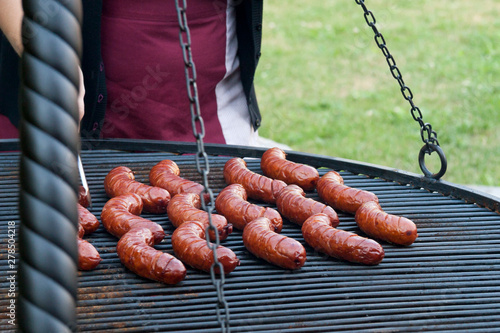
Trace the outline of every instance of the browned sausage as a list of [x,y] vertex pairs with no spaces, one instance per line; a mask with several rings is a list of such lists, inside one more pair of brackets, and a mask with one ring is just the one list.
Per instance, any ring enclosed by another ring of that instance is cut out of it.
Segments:
[[[180,170],[177,164],[171,160],[162,160],[150,169],[149,180],[152,185],[166,189],[172,196],[182,193],[195,193],[200,195],[204,188],[202,184],[180,177]],[[209,194],[205,194],[204,197],[205,202],[209,202],[210,198]]]
[[98,229],[100,225],[99,221],[95,215],[91,213],[88,209],[83,206],[79,204],[77,204],[79,220],[79,225],[81,225],[86,235],[94,232]]
[[256,256],[276,265],[286,269],[298,269],[302,267],[306,260],[306,251],[302,244],[294,239],[288,237],[281,234],[278,234],[272,231],[273,227],[270,220],[264,217],[260,217],[252,221],[244,228],[242,237],[245,247]]
[[366,202],[356,211],[355,220],[359,228],[369,236],[381,240],[400,245],[409,245],[413,243],[417,237],[417,228],[414,222],[404,217],[392,215],[384,212],[379,204],[375,202]]
[[[177,257],[183,262],[195,268],[206,272],[210,272],[211,267],[214,262],[214,256],[213,252],[208,246],[205,237],[205,225],[197,221],[187,221],[177,228],[172,235],[172,247]],[[217,259],[222,265],[225,274],[232,272],[239,264],[239,260],[231,249],[220,246],[216,249]],[[219,270],[216,265],[215,272],[219,274]]]
[[118,166],[110,171],[106,176],[104,182],[104,187],[107,194],[110,198],[129,193],[134,193],[139,195],[143,202],[143,210],[146,212],[155,213],[157,214],[166,212],[166,208],[171,197],[169,192],[163,188],[147,185],[136,181],[132,170],[124,166]]
[[223,189],[218,195],[215,201],[215,207],[218,213],[222,214],[233,225],[242,231],[246,225],[253,220],[259,217],[265,217],[269,218],[273,226],[273,231],[280,232],[282,228],[283,221],[279,213],[274,209],[253,204],[247,201],[247,195],[243,186],[239,184],[231,184]]
[[108,232],[119,238],[133,228],[142,227],[150,229],[154,237],[154,245],[162,241],[165,235],[163,228],[158,224],[142,217],[137,216],[141,214],[143,205],[141,197],[138,195],[133,193],[129,193],[112,198],[106,202],[102,210],[101,217],[101,221]]
[[82,206],[86,208],[88,207],[90,203],[89,204],[88,199],[86,195],[86,190],[83,186],[79,186],[78,195],[78,203]]
[[381,262],[385,254],[382,246],[375,241],[344,230],[337,229],[331,226],[328,216],[320,213],[312,216],[306,220],[302,226],[302,233],[306,242],[317,251],[324,253],[332,257],[352,262],[370,265],[375,265]]
[[333,208],[310,198],[306,198],[304,190],[300,187],[296,185],[289,185],[282,190],[281,190],[277,198],[276,204],[279,212],[290,221],[299,225],[302,225],[306,219],[315,214],[319,213],[323,213],[327,215],[331,221],[330,225],[336,227],[339,223],[339,219],[337,214]]
[[81,224],[79,223],[78,225],[77,238],[82,239],[85,234],[85,230]]
[[183,280],[186,275],[186,269],[180,260],[169,254],[158,250],[151,246],[155,245],[154,237],[150,229],[146,228],[138,227],[130,230],[122,236],[117,245],[117,253],[122,263],[130,270],[140,276],[167,284],[175,284]]
[[81,270],[91,270],[95,268],[101,262],[101,258],[98,252],[92,244],[83,239],[84,234],[89,234],[95,231],[99,226],[99,222],[97,218],[90,212],[84,207],[77,203],[79,219],[77,239],[78,247],[78,268]]
[[364,203],[371,201],[378,202],[378,198],[374,193],[354,188],[344,185],[343,179],[340,174],[334,171],[330,171],[321,177],[317,184],[317,191],[321,200],[334,208],[348,213],[355,214],[357,209]]
[[268,203],[274,204],[276,201],[276,197],[280,190],[286,187],[286,183],[282,181],[269,178],[256,173],[248,169],[245,161],[240,158],[232,158],[226,162],[223,173],[226,184],[232,184],[237,183],[242,185],[250,198]]
[[78,251],[78,270],[92,270],[96,268],[102,260],[97,250],[92,244],[85,240],[79,238],[77,239]]
[[275,147],[269,149],[262,155],[261,162],[261,169],[265,175],[271,178],[281,180],[288,184],[296,184],[306,191],[310,191],[315,189],[317,181],[319,180],[319,173],[314,167],[307,165],[286,160],[286,153],[280,148]]
[[[185,222],[188,221],[198,221],[207,227],[209,223],[208,213],[201,209],[201,201],[199,195],[194,193],[180,193],[182,194],[177,194],[171,199],[167,208],[167,214],[172,224],[177,228]],[[213,225],[218,231],[220,240],[225,240],[232,231],[232,224],[229,224],[224,216],[217,214],[212,214],[211,216]],[[210,240],[215,240],[215,235],[210,235]]]

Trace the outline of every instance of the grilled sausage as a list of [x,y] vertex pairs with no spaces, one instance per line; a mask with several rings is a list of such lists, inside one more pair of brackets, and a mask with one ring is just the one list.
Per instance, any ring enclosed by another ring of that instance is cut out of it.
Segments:
[[256,173],[248,169],[245,161],[240,158],[232,158],[226,162],[223,173],[226,184],[232,184],[237,183],[242,185],[247,192],[248,197],[257,200],[273,204],[276,202],[276,197],[280,190],[286,187],[286,183],[282,181],[269,178]]
[[154,244],[161,242],[165,235],[163,228],[158,224],[142,217],[137,216],[141,214],[143,206],[141,197],[139,195],[132,193],[125,194],[115,197],[107,201],[102,210],[101,217],[101,221],[108,232],[119,238],[133,228],[142,227],[150,229],[154,237]]
[[253,204],[247,201],[247,193],[243,186],[239,184],[231,184],[223,189],[218,195],[215,201],[215,207],[218,213],[222,214],[232,225],[241,230],[251,221],[259,217],[265,217],[269,218],[273,226],[273,232],[281,232],[283,222],[280,214],[274,209]]
[[117,253],[123,265],[133,272],[140,276],[167,284],[175,284],[183,280],[186,275],[186,269],[180,260],[169,254],[158,250],[153,247],[155,243],[155,239],[150,229],[141,227],[135,227],[123,235],[118,242],[117,247]]
[[[166,189],[172,196],[182,193],[194,193],[200,195],[204,189],[204,186],[193,181],[180,177],[180,170],[177,164],[171,160],[162,160],[150,169],[149,180],[152,185]],[[210,202],[210,196],[205,192],[204,197],[205,202]]]
[[78,203],[82,206],[86,208],[90,206],[89,205],[88,199],[86,195],[86,190],[83,186],[79,186],[78,195]]
[[[205,237],[205,225],[198,221],[187,221],[177,228],[172,235],[172,246],[176,255],[182,262],[202,271],[209,272],[214,262],[214,256],[213,252],[208,246]],[[220,246],[216,249],[217,259],[222,265],[225,274],[232,272],[239,264],[239,260],[231,249]],[[215,265],[215,272],[219,274],[219,269]]]
[[85,234],[89,234],[94,232],[98,229],[100,225],[99,221],[88,209],[83,206],[79,204],[77,204],[79,220],[79,225],[81,225],[84,230]]
[[381,262],[385,254],[382,246],[375,241],[344,230],[337,229],[331,226],[329,217],[322,213],[311,216],[307,219],[302,226],[302,233],[306,242],[317,251],[324,253],[332,257],[352,262],[370,265],[375,265]]
[[314,167],[307,165],[286,160],[286,153],[280,148],[275,147],[269,149],[262,155],[261,162],[261,168],[264,174],[265,175],[271,178],[281,180],[288,184],[295,184],[307,191],[315,190],[316,184],[320,177],[318,171]]
[[260,217],[252,221],[244,228],[242,237],[245,247],[256,256],[276,265],[286,269],[298,269],[302,267],[306,260],[306,251],[302,244],[296,240],[272,231],[273,227],[270,220],[264,217]]
[[160,213],[166,213],[166,208],[171,197],[169,192],[162,188],[143,184],[135,180],[134,173],[128,167],[122,166],[118,166],[110,171],[106,176],[104,182],[104,186],[106,193],[110,198],[129,193],[135,193],[139,195],[143,202],[143,210],[146,212],[159,214]]
[[[187,221],[198,221],[207,227],[209,223],[208,213],[201,209],[201,201],[199,195],[194,193],[182,193],[180,194],[176,194],[170,201],[167,208],[167,214],[171,222],[176,228],[178,227]],[[219,235],[219,239],[222,240],[226,239],[232,231],[232,224],[229,224],[224,216],[217,214],[211,214],[212,223],[217,230]],[[210,234],[210,239],[215,241],[215,235]]]
[[78,208],[78,214],[79,218],[77,239],[78,251],[78,268],[81,270],[91,270],[95,268],[101,262],[101,258],[98,252],[93,245],[85,240],[83,240],[83,235],[91,233],[98,229],[99,225],[99,221],[93,214],[80,204],[77,204]]
[[306,198],[304,190],[300,187],[296,185],[289,185],[282,190],[278,195],[276,204],[279,212],[290,221],[299,225],[302,225],[306,219],[315,214],[320,213],[326,214],[330,220],[330,225],[336,227],[339,223],[339,219],[337,214],[333,208],[310,198]]
[[375,202],[366,202],[356,211],[355,220],[360,229],[369,236],[377,239],[400,245],[411,245],[417,237],[417,228],[414,222],[404,217],[394,215],[384,212],[379,204]]
[[92,270],[96,268],[102,260],[97,250],[92,244],[85,240],[79,238],[77,239],[78,251],[78,270]]
[[357,209],[364,203],[369,201],[378,202],[378,198],[374,193],[354,188],[344,185],[343,179],[340,174],[334,171],[330,171],[321,177],[317,184],[317,191],[321,200],[335,209],[343,211],[348,213],[355,214]]

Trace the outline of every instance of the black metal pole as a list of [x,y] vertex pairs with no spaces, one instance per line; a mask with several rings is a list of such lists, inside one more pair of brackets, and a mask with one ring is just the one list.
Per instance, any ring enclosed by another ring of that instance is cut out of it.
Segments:
[[21,147],[19,207],[20,215],[19,244],[20,254],[18,272],[19,281],[18,306],[18,330],[26,332],[68,332],[76,330],[77,261],[78,257],[76,238],[78,215],[76,206],[78,185],[77,155],[79,146],[78,117],[79,66],[81,53],[81,1],[75,0],[56,1],[52,0],[23,0],[24,17],[22,24],[24,53],[21,58],[21,77],[20,104],[21,110],[20,139]]

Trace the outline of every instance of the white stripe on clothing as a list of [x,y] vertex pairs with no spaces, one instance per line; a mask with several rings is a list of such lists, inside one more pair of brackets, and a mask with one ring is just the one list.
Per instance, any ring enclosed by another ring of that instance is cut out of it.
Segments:
[[227,144],[246,145],[254,145],[258,132],[254,131],[251,125],[246,99],[240,77],[239,60],[237,56],[237,50],[238,46],[236,32],[236,22],[235,9],[232,0],[228,0],[226,11],[226,54],[225,61],[226,73],[224,77],[216,86],[216,95],[218,110],[218,115],[224,137]]

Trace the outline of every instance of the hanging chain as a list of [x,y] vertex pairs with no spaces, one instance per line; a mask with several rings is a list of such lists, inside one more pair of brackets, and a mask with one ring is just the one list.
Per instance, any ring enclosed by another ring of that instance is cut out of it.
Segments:
[[373,13],[369,10],[367,8],[363,0],[355,0],[355,2],[363,8],[365,21],[369,27],[371,27],[375,35],[374,38],[377,45],[381,50],[386,59],[388,65],[392,76],[396,79],[400,86],[402,95],[409,103],[411,107],[410,111],[413,119],[419,123],[421,128],[421,137],[423,142],[427,144],[432,143],[439,145],[436,132],[432,130],[432,126],[428,123],[423,123],[423,116],[420,109],[414,104],[412,91],[405,83],[401,73],[396,64],[395,60],[389,51],[386,45],[386,42],[383,36],[378,30],[376,26],[376,20]]
[[[202,176],[204,189],[200,194],[202,209],[208,213],[209,224],[206,230],[206,239],[208,247],[212,250],[214,262],[210,269],[210,274],[212,282],[216,290],[217,296],[216,310],[217,318],[223,332],[230,332],[229,306],[224,296],[224,286],[225,280],[223,267],[217,257],[217,249],[220,243],[219,235],[212,221],[212,215],[214,208],[214,200],[213,191],[210,189],[208,180],[209,168],[208,156],[204,148],[203,139],[205,135],[205,130],[203,120],[201,116],[198,96],[196,70],[192,55],[191,44],[191,38],[188,26],[186,12],[187,5],[186,0],[182,0],[182,6],[179,5],[179,0],[175,0],[177,14],[179,25],[179,38],[183,56],[188,97],[190,105],[191,118],[193,133],[196,140],[198,152],[195,156],[196,165],[198,173]],[[209,234],[215,235],[215,243],[210,242]],[[209,203],[205,202],[204,197],[209,194]]]
[[[433,130],[430,123],[424,123],[422,112],[415,104],[413,100],[413,94],[410,88],[405,83],[401,73],[393,57],[386,46],[386,42],[383,36],[378,30],[376,26],[376,20],[374,14],[369,10],[367,8],[364,0],[355,0],[356,4],[361,6],[364,12],[364,17],[368,26],[371,27],[374,33],[374,38],[377,45],[381,50],[386,59],[389,68],[392,75],[397,81],[404,99],[408,101],[411,107],[410,111],[413,119],[419,123],[420,127],[420,132],[421,138],[425,145],[420,152],[419,159],[420,166],[425,175],[438,179],[446,172],[446,159],[437,139],[437,133]],[[423,160],[423,153],[431,154],[434,151],[438,152],[441,162],[441,170],[435,174],[431,174],[427,169]]]

